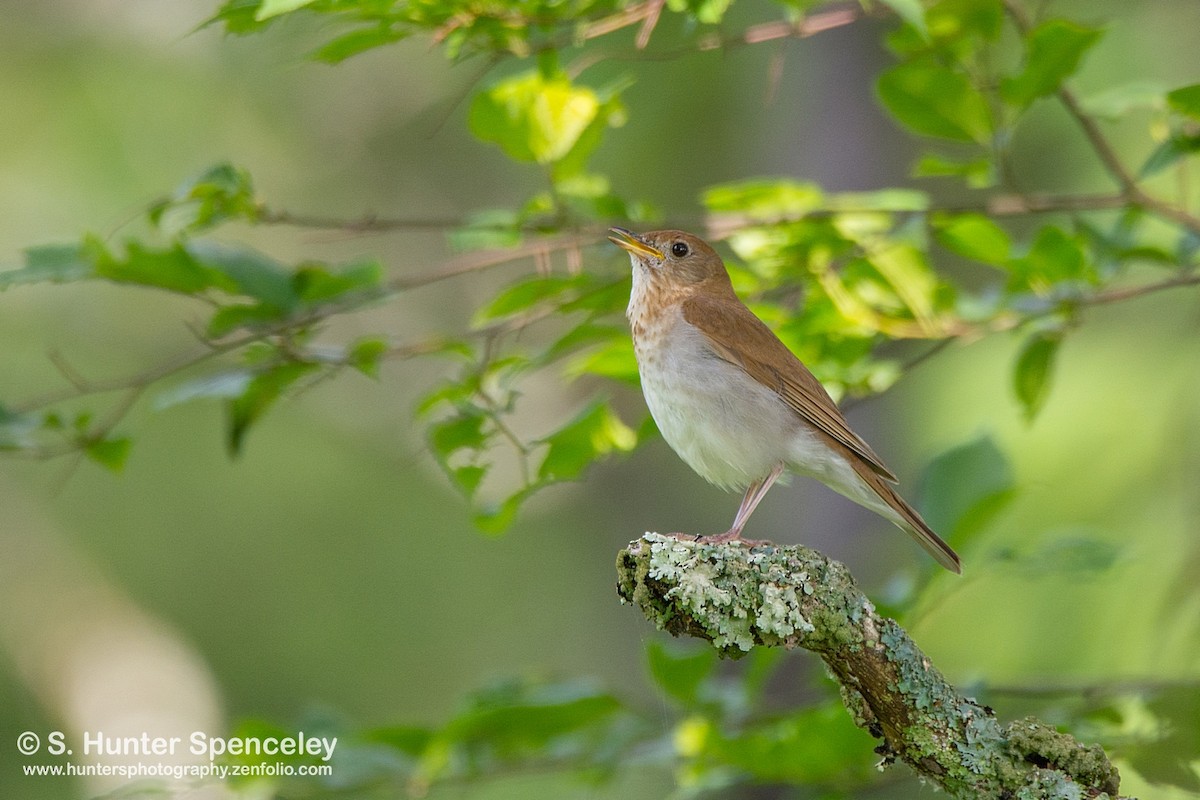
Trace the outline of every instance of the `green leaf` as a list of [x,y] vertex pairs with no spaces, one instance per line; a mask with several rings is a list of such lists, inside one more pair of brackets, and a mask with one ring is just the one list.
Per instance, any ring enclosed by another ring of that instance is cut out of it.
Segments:
[[456,414],[440,421],[431,426],[429,430],[430,441],[435,455],[444,460],[460,450],[468,450],[479,451],[485,449],[492,435],[486,428],[487,417],[479,411],[470,407],[465,407]]
[[1200,152],[1200,134],[1177,133],[1172,135],[1155,149],[1146,160],[1140,169],[1138,175],[1139,179],[1146,179],[1172,166],[1182,158],[1193,155]]
[[255,20],[262,21],[277,16],[297,10],[314,2],[314,0],[262,0],[255,15]]
[[1170,108],[1176,112],[1200,121],[1200,82],[1176,89],[1166,93],[1166,99]]
[[695,706],[699,699],[699,690],[704,681],[713,674],[718,660],[717,651],[710,647],[685,647],[649,640],[645,648],[648,666],[651,676],[660,689],[686,706]]
[[232,294],[240,294],[257,300],[260,304],[283,311],[289,311],[295,307],[298,298],[292,287],[292,274],[283,264],[270,257],[248,247],[237,245],[228,245],[212,241],[191,241],[187,246],[188,253],[211,274],[220,276],[217,281],[223,289]]
[[987,143],[991,136],[991,120],[986,100],[964,75],[948,68],[931,59],[922,59],[900,64],[883,73],[877,83],[877,93],[882,103],[897,120],[920,134],[964,142]]
[[279,322],[287,316],[279,309],[269,305],[258,304],[250,305],[239,304],[219,307],[210,319],[206,331],[210,338],[219,339],[240,328],[253,330],[269,326]]
[[565,75],[546,76],[539,70],[532,70],[506,79],[477,96],[470,107],[469,123],[472,132],[481,140],[496,143],[514,160],[549,164],[566,157],[600,111],[601,101],[590,88],[574,86]]
[[726,734],[712,727],[693,744],[702,763],[734,767],[759,781],[795,784],[830,784],[856,777],[860,780],[872,771],[868,734],[857,727],[839,702],[830,702],[755,725],[737,734]]
[[575,378],[585,374],[597,375],[635,385],[640,381],[631,338],[626,336],[611,340],[601,347],[571,360],[563,372],[569,378]]
[[313,55],[315,59],[326,63],[337,64],[353,56],[375,48],[388,45],[406,38],[407,33],[384,22],[377,25],[359,28],[337,37],[319,48]]
[[228,421],[227,446],[231,455],[236,456],[241,453],[246,435],[251,426],[258,422],[267,411],[292,384],[319,368],[316,364],[293,362],[286,362],[257,373],[252,377],[241,394],[229,400],[226,405]]
[[88,442],[85,446],[84,451],[88,458],[114,472],[121,472],[126,462],[132,443],[130,439],[126,437],[118,438],[103,438]]
[[928,30],[926,22],[926,13],[921,0],[878,0],[881,4],[888,7],[907,23],[923,37],[928,37]]
[[1015,496],[1015,479],[1010,462],[991,436],[984,434],[972,440],[953,447],[936,456],[924,470],[918,491],[921,511],[929,525],[949,540],[961,546],[971,537],[986,527]]
[[757,221],[774,221],[780,219],[797,219],[821,207],[824,201],[824,194],[816,184],[785,179],[754,179],[710,187],[702,194],[702,202],[710,211],[736,213]]
[[595,401],[569,423],[541,441],[549,447],[537,473],[540,481],[567,481],[576,479],[586,467],[603,456],[615,451],[628,451],[634,448],[637,442],[636,433],[624,423],[605,401]]
[[381,263],[375,261],[371,261],[333,271],[319,265],[308,265],[297,271],[290,281],[295,292],[304,303],[313,305],[340,299],[356,293],[370,294],[382,288],[384,273]]
[[988,156],[966,160],[957,160],[934,154],[926,154],[914,165],[912,173],[914,177],[959,177],[971,188],[986,188],[994,185],[996,177],[993,160]]
[[97,259],[96,276],[120,283],[128,283],[186,294],[193,295],[222,284],[219,276],[208,270],[195,259],[182,244],[176,243],[163,250],[154,250],[137,241],[129,241],[124,259],[103,251]]
[[997,266],[1004,266],[1011,258],[1012,242],[1007,232],[989,217],[978,213],[964,213],[952,215],[936,215],[932,221],[936,238],[942,245],[953,252],[970,259]]
[[149,222],[160,228],[182,229],[193,233],[204,230],[231,219],[258,220],[261,210],[255,197],[252,179],[248,171],[228,163],[220,163],[183,183],[168,197],[153,204],[148,211]]
[[354,369],[371,378],[378,378],[380,361],[390,348],[389,344],[386,340],[376,337],[367,337],[356,340],[348,349],[346,356],[347,361]]
[[1051,330],[1036,333],[1027,340],[1019,353],[1014,371],[1013,380],[1014,390],[1018,399],[1022,406],[1027,421],[1032,421],[1040,410],[1048,396],[1057,354],[1062,341],[1062,332]]
[[535,275],[521,280],[505,288],[488,303],[476,311],[473,325],[481,326],[493,321],[525,312],[545,301],[557,299],[567,292],[584,287],[594,282],[594,278],[585,272],[577,276],[547,275]]
[[86,279],[94,276],[94,264],[86,247],[78,245],[47,245],[28,248],[24,252],[24,267],[0,272],[0,291],[15,285],[43,282],[63,283]]
[[1008,102],[1020,106],[1027,105],[1036,99],[1054,93],[1068,77],[1074,74],[1087,51],[1098,42],[1104,31],[1080,26],[1066,20],[1056,19],[1044,22],[1028,34],[1026,41],[1027,53],[1023,70],[1015,76],[1005,79],[1001,85],[1001,94]]
[[1081,245],[1078,240],[1056,226],[1045,226],[1039,231],[1027,255],[1012,261],[1009,265],[1015,276],[1035,290],[1044,291],[1061,282],[1092,278],[1088,263]]
[[498,536],[506,532],[512,525],[521,506],[538,486],[523,489],[499,501],[489,501],[479,504],[473,517],[473,522],[476,528],[487,535]]

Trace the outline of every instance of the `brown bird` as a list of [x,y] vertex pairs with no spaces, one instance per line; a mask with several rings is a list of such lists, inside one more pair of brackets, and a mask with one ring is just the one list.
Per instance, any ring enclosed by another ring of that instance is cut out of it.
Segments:
[[745,494],[729,531],[700,538],[711,543],[738,540],[748,519],[771,486],[786,471],[816,478],[855,502],[883,516],[913,536],[943,567],[961,574],[960,558],[891,487],[896,478],[864,440],[854,433],[824,387],[774,333],[738,299],[720,256],[700,238],[674,229],[638,234],[615,226],[609,240],[629,252],[634,273],[628,313],[643,392],[650,411],[665,440],[688,465],[706,480],[725,489],[744,489]]

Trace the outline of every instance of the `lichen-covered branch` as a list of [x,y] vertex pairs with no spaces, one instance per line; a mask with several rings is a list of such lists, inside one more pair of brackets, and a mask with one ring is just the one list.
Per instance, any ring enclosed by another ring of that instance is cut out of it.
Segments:
[[1098,745],[1089,747],[1031,717],[1002,725],[991,709],[957,693],[895,621],[881,617],[841,564],[805,547],[748,546],[739,542],[712,546],[648,533],[620,553],[617,564],[619,597],[638,606],[651,622],[674,635],[690,635],[710,641],[724,655],[736,657],[756,646],[802,647],[820,655],[840,685],[844,702],[858,725],[884,741],[880,749],[888,759],[898,758],[955,797],[1036,800],[1060,798],[1119,799],[1119,775]]

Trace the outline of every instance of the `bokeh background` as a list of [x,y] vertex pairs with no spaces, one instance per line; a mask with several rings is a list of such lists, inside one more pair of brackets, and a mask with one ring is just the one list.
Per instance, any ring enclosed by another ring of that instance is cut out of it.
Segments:
[[[379,382],[351,374],[282,404],[251,434],[244,456],[231,462],[222,447],[220,407],[200,402],[159,412],[143,400],[123,425],[137,440],[122,476],[85,463],[0,458],[0,798],[92,797],[112,784],[22,776],[13,742],[22,730],[198,728],[219,732],[246,717],[293,725],[322,714],[368,724],[442,720],[468,691],[506,676],[587,676],[652,709],[661,703],[644,679],[643,643],[660,636],[614,598],[612,561],[620,546],[646,529],[720,530],[738,500],[705,485],[659,441],[534,500],[509,535],[489,539],[471,528],[468,509],[445,484],[411,420],[413,400],[445,366],[421,362],[387,365]],[[1053,394],[1034,424],[1024,423],[1009,385],[1018,339],[1004,334],[950,348],[881,398],[855,407],[851,420],[895,468],[913,498],[921,468],[942,450],[986,434],[1012,459],[1018,498],[964,553],[967,577],[936,576],[912,633],[954,682],[1044,687],[1119,681],[1194,682],[1200,674],[1200,304],[1193,288],[1088,311],[1063,348]],[[0,29],[0,267],[16,266],[23,246],[76,240],[86,230],[112,237],[151,200],[219,160],[249,167],[263,198],[292,211],[350,218],[366,215],[462,218],[473,210],[516,203],[539,186],[539,176],[469,136],[463,99],[480,80],[477,65],[451,66],[423,41],[404,42],[331,68],[306,58],[323,31],[290,21],[264,36],[238,39],[199,25],[216,10],[213,2],[25,0],[3,4]],[[787,45],[778,86],[769,79],[774,49],[754,47],[638,66],[628,125],[610,134],[596,160],[621,192],[653,201],[672,223],[696,225],[701,187],[750,175],[787,174],[845,191],[903,184],[916,147],[876,109],[870,78],[888,62],[870,22]],[[138,373],[196,347],[184,322],[203,320],[197,308],[159,293],[99,285],[19,287],[0,295],[0,399],[21,403],[66,386],[56,358],[92,380]],[[872,595],[883,596],[924,568],[923,555],[893,529],[820,487],[800,483],[774,491],[754,517],[752,535],[806,542],[848,562]],[[1189,0],[1063,4],[1089,20],[1115,19],[1078,82],[1082,94],[1121,75],[1170,87],[1200,80],[1194,45],[1200,7]],[[439,230],[370,235],[277,228],[226,232],[285,260],[379,257],[393,275],[430,270],[451,254]],[[341,334],[461,329],[475,304],[528,264],[502,274],[432,287],[342,324]],[[1021,134],[1017,168],[1038,186],[1085,191],[1106,187],[1097,164],[1058,158],[1078,131],[1049,108]],[[1108,570],[1039,571],[1022,555],[1086,540],[1106,542],[1114,555]],[[641,400],[625,387],[541,384],[532,408],[562,414],[596,390],[622,395],[635,412]],[[671,776],[652,772],[631,777],[624,796],[663,797]],[[616,274],[626,259],[602,244],[585,252],[585,268]],[[1117,129],[1118,141],[1136,154],[1147,148],[1144,121]],[[927,796],[929,791],[901,781],[890,796]],[[547,796],[571,796],[564,786],[538,787]],[[1143,785],[1147,797],[1186,796]]]

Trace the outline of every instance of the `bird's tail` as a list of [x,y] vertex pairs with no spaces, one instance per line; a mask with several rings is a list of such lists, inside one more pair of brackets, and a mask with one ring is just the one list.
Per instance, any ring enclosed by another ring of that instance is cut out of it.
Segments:
[[940,564],[958,575],[962,575],[962,564],[957,553],[933,531],[915,509],[902,498],[889,483],[863,463],[852,462],[854,470],[871,490],[872,498],[859,498],[846,494],[850,498],[889,519],[914,539]]

